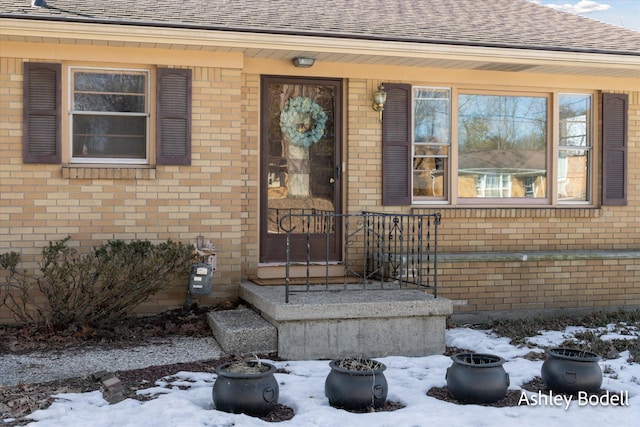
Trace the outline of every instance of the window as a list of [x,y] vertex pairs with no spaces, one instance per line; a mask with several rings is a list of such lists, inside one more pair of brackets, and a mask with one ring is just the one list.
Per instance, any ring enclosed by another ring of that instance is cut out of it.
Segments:
[[[628,98],[626,94],[602,94],[601,174],[597,183],[594,174],[596,161],[593,93],[496,92],[464,90],[390,83],[385,85],[388,94],[382,124],[382,204],[392,206],[432,203],[458,205],[490,206],[511,205],[527,206],[584,204],[623,205],[627,203]],[[594,188],[603,188],[600,199],[594,193]]]
[[414,129],[413,142],[413,197],[418,198],[426,197],[445,199],[448,193],[449,157],[451,138],[450,89],[424,88],[416,87],[413,92]]
[[589,190],[590,163],[592,156],[591,130],[592,126],[591,99],[590,95],[583,95],[559,94],[559,127],[558,164],[558,198],[559,202],[582,201],[588,201],[590,197]]
[[[61,114],[62,68],[60,64],[26,62],[24,66],[24,103],[23,159],[25,163],[59,164],[63,162],[115,165],[155,164],[160,165],[191,165],[191,99],[192,73],[191,69],[157,68],[154,91],[150,70],[108,69],[70,67],[68,85],[65,89],[69,94],[68,117]],[[150,122],[150,104],[155,100],[155,158],[151,158]],[[69,120],[69,151],[63,158],[61,120]]]
[[71,80],[70,112],[71,116],[72,141],[71,158],[72,162],[92,163],[96,162],[139,163],[148,163],[148,123],[149,119],[148,96],[148,71],[72,69],[70,76]]

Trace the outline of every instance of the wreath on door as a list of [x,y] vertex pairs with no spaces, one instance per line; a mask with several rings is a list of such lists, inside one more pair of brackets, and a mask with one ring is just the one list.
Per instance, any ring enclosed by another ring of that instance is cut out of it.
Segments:
[[282,133],[288,137],[292,144],[303,147],[309,147],[319,141],[324,134],[327,119],[327,115],[320,106],[308,97],[297,96],[297,97],[288,99],[280,116],[280,125]]

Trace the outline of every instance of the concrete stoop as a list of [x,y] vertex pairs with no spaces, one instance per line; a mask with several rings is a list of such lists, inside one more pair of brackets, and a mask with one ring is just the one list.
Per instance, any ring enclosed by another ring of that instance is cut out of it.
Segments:
[[269,322],[277,327],[277,339],[276,344],[279,357],[292,360],[329,359],[344,357],[380,357],[393,355],[414,356],[424,356],[444,353],[445,347],[446,317],[453,313],[452,301],[445,298],[435,298],[431,295],[416,289],[369,290],[339,291],[339,287],[328,292],[303,292],[292,295],[289,303],[285,303],[284,286],[261,286],[251,283],[241,283],[240,298],[256,310]]
[[224,352],[228,354],[241,355],[247,354],[270,353],[277,351],[277,329],[254,311],[245,307],[241,307],[231,310],[213,311],[208,314],[208,321],[215,338]]

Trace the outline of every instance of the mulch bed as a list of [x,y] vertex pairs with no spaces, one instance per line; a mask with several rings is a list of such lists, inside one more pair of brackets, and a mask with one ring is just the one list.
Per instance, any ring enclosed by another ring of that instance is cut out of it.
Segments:
[[[520,399],[522,392],[519,390],[508,390],[505,397],[495,402],[478,404],[482,406],[497,407],[497,408],[506,407],[519,406]],[[434,387],[427,391],[427,395],[442,401],[445,401],[450,403],[463,405],[467,403],[459,401],[452,396],[446,386],[442,387]],[[540,377],[535,377],[534,379],[522,385],[523,389],[534,392],[542,391],[547,393],[545,384]]]
[[24,326],[0,325],[0,355],[5,353],[22,354],[37,351],[45,351],[62,350],[90,346],[98,348],[125,348],[144,344],[155,338],[159,338],[174,335],[196,337],[204,337],[211,336],[211,331],[206,316],[210,311],[232,309],[234,304],[226,304],[215,307],[200,307],[194,304],[190,307],[167,311],[153,316],[130,318],[124,319],[119,323],[99,328],[93,328],[86,326],[80,329],[73,329],[62,331],[52,331],[45,328],[40,328]]
[[355,413],[360,413],[383,412],[389,412],[404,408],[406,406],[399,402],[391,401],[387,400],[382,406],[378,408],[370,408],[362,410],[347,410],[348,412]]
[[[506,395],[504,398],[492,403],[478,404],[482,406],[499,407],[506,407],[517,406],[520,399],[521,393],[519,390],[508,390]],[[455,399],[449,392],[448,388],[445,386],[443,387],[432,387],[426,394],[429,396],[437,399],[443,401],[456,404],[466,404]]]

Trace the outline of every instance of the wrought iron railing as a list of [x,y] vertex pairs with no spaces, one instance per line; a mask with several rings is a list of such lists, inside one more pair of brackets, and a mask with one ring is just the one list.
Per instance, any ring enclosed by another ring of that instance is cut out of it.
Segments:
[[[278,222],[280,231],[286,234],[286,302],[289,303],[289,294],[297,292],[310,292],[343,289],[396,289],[402,287],[411,287],[430,290],[436,298],[438,284],[437,263],[438,227],[441,220],[440,214],[397,214],[366,212],[358,214],[339,214],[323,211],[281,214]],[[335,274],[330,273],[330,265],[337,263],[330,256],[335,241],[330,237],[335,235],[336,227],[341,227],[340,257],[338,264],[344,268],[340,282],[336,280]],[[306,277],[300,285],[293,286],[291,282],[291,268],[294,264],[306,266]],[[297,241],[306,253],[306,261],[292,262],[292,237],[295,233],[299,237]],[[312,240],[324,242],[324,259],[318,259],[317,253],[312,257]],[[311,266],[324,265],[324,278],[312,277]]]
[[312,208],[269,208],[269,222],[275,225],[275,229],[269,231],[277,233],[285,233],[288,229],[293,230],[297,233],[306,233],[308,232],[312,234],[332,232],[333,230],[335,218],[332,211]]

